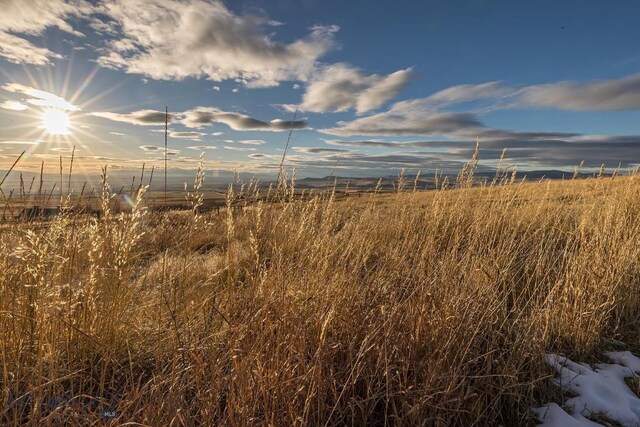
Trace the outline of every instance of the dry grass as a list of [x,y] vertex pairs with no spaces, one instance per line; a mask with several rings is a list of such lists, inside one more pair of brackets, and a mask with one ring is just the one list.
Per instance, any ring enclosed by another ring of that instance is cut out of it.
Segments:
[[[408,192],[336,202],[330,195],[249,206],[200,215],[196,187],[192,194],[192,212],[153,213],[134,207],[133,214],[111,214],[109,188],[104,190],[103,216],[99,219],[63,213],[45,226],[17,222],[0,229],[0,425],[74,425],[136,423],[147,425],[517,425],[533,424],[528,408],[554,398],[543,354],[553,351],[572,356],[595,357],[616,338],[637,349],[640,312],[640,175],[536,184],[508,183],[470,188],[472,169],[459,180],[457,189],[429,192]],[[102,409],[113,411],[115,418],[103,418]]]

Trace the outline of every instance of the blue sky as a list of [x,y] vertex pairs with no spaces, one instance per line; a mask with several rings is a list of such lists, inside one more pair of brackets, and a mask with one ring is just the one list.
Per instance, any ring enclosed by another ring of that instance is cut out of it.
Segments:
[[51,169],[57,168],[60,154],[68,159],[74,146],[77,169],[97,172],[103,163],[124,171],[162,163],[164,106],[170,109],[170,169],[194,169],[203,151],[207,170],[269,175],[277,169],[297,109],[287,165],[296,168],[298,176],[323,176],[333,171],[344,176],[377,176],[395,174],[401,167],[411,172],[433,173],[436,169],[454,171],[470,158],[478,137],[483,167],[494,168],[503,149],[507,148],[505,163],[524,171],[536,169],[572,169],[583,160],[587,168],[636,166],[640,160],[640,6],[634,1],[605,2],[595,1],[325,1],[103,0],[0,0],[0,169],[6,169],[23,150],[28,153],[19,166],[23,170],[38,170],[42,161]]

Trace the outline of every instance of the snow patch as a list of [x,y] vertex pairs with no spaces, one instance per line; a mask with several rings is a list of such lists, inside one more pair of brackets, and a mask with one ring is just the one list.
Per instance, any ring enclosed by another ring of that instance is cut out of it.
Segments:
[[628,386],[624,379],[640,374],[640,359],[630,352],[624,352],[610,352],[605,354],[615,364],[597,364],[593,370],[588,364],[576,363],[565,357],[553,354],[547,355],[547,363],[558,372],[559,376],[554,383],[564,391],[567,391],[577,396],[568,399],[565,403],[566,412],[561,407],[554,403],[549,404],[533,409],[535,416],[542,422],[541,426],[554,427],[574,426],[579,427],[592,427],[601,425],[585,418],[594,415],[600,415],[625,427],[640,427],[640,400]]

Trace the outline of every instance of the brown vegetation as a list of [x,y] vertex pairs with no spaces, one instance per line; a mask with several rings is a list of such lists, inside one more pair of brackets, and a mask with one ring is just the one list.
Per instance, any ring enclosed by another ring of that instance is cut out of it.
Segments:
[[[414,193],[409,182],[404,192],[336,201],[329,192],[298,200],[290,189],[280,188],[268,196],[276,203],[251,203],[242,208],[199,214],[197,185],[192,194],[193,211],[156,213],[141,209],[144,187],[133,193],[133,213],[111,213],[111,194],[105,186],[100,219],[64,211],[47,224],[13,223],[0,229],[0,425],[138,423],[134,425],[473,425],[533,425],[529,407],[552,400],[554,393],[544,355],[550,351],[591,359],[620,341],[638,350],[640,308],[640,176],[598,177],[586,180],[522,183],[499,177],[492,185],[471,186],[473,168],[463,171],[455,188]],[[230,190],[229,205],[238,197]],[[244,195],[257,189],[243,188]]]

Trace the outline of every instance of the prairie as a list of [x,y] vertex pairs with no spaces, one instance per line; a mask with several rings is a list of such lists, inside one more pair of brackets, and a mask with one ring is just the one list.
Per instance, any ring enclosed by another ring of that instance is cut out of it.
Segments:
[[601,176],[579,180],[524,182],[502,175],[492,182],[477,185],[471,167],[462,171],[456,182],[433,191],[413,191],[411,183],[398,183],[397,192],[337,200],[333,191],[320,191],[300,197],[289,182],[264,194],[253,184],[231,187],[224,209],[201,213],[198,178],[188,198],[192,210],[155,212],[145,208],[144,186],[130,193],[131,212],[115,212],[113,193],[105,183],[100,200],[100,218],[65,209],[48,222],[6,222],[0,230],[0,425],[71,425],[120,424],[137,425],[535,425],[531,407],[558,398],[544,356],[551,352],[595,362],[609,349],[640,351],[640,174]]

